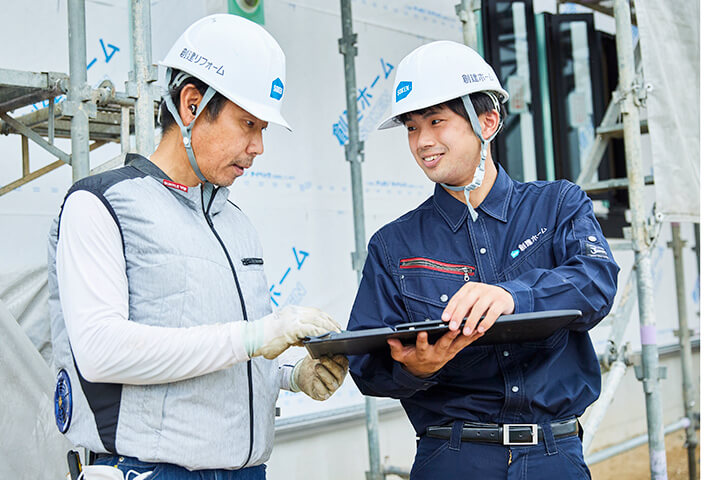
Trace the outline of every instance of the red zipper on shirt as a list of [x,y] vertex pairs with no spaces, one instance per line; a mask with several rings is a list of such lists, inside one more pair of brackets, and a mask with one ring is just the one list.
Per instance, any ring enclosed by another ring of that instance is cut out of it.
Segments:
[[475,268],[472,266],[445,263],[430,259],[421,257],[414,258],[400,259],[400,269],[422,268],[440,272],[460,275],[464,275],[464,281],[469,281],[470,277],[475,275]]

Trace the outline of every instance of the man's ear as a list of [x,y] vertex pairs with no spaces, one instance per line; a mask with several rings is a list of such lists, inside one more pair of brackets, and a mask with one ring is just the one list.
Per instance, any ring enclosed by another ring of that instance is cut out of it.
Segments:
[[491,137],[496,131],[500,126],[500,114],[494,109],[487,112],[481,113],[478,117],[482,131],[483,138],[487,139]]
[[181,119],[184,125],[189,125],[195,118],[193,110],[197,111],[197,108],[202,100],[203,96],[196,86],[190,83],[183,87],[180,93],[178,111]]

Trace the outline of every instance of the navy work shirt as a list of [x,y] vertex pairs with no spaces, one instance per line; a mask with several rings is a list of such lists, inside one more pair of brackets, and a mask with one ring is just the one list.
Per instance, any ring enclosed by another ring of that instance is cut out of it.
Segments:
[[492,189],[477,210],[480,217],[473,223],[466,206],[437,184],[434,195],[414,210],[380,229],[371,239],[362,278],[347,329],[358,330],[440,318],[448,301],[466,281],[498,285],[513,295],[516,313],[578,308],[584,316],[541,342],[484,346],[471,345],[463,349],[438,372],[426,379],[413,376],[391,358],[389,348],[384,352],[350,357],[350,372],[362,394],[400,399],[417,433],[422,434],[427,426],[444,424],[455,419],[493,423],[541,423],[578,416],[598,397],[601,383],[599,364],[587,331],[609,313],[615,296],[618,270],[593,211],[591,200],[578,186],[567,181],[519,183],[511,179],[500,166]]

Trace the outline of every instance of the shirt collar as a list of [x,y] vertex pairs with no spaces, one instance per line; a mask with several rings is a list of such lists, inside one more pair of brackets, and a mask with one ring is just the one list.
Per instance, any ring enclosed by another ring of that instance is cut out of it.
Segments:
[[158,167],[148,159],[141,155],[130,153],[126,155],[125,164],[127,166],[131,166],[146,174],[160,179],[161,180],[166,180],[171,181],[171,179]]
[[[147,158],[138,154],[127,154],[125,162],[125,165],[134,167],[146,174],[155,178],[176,195],[195,208],[202,209],[202,198],[201,185],[193,187],[189,187],[175,183],[160,168]],[[210,212],[213,215],[222,210],[226,203],[229,193],[229,189],[225,187],[214,187],[218,189],[211,205]]]
[[[507,212],[512,191],[512,180],[501,166],[496,164],[497,168],[497,176],[493,185],[490,191],[478,208],[488,215],[503,222],[507,222]],[[464,202],[460,202],[446,191],[440,184],[436,184],[433,199],[434,204],[437,210],[446,221],[453,231],[457,231],[460,226],[463,222],[468,214],[468,207]]]

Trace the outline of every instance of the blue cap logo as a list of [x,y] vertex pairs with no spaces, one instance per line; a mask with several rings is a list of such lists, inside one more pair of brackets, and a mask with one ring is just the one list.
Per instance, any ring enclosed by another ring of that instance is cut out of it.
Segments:
[[284,92],[284,86],[280,78],[276,78],[272,83],[270,97],[279,101],[282,97]]
[[412,82],[407,81],[403,81],[398,84],[396,91],[396,102],[397,102],[407,97],[412,90]]

